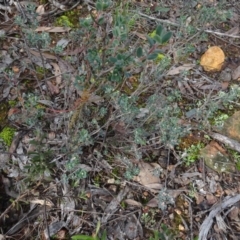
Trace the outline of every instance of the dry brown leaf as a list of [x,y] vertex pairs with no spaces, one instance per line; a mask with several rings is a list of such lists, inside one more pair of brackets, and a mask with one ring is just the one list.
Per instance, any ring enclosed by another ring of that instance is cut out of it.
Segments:
[[228,215],[228,217],[232,220],[238,220],[239,219],[238,215],[239,217],[239,212],[240,212],[238,207],[237,206],[233,206],[231,209],[231,210]]
[[191,69],[196,65],[194,64],[184,64],[184,65],[177,67],[175,67],[173,68],[168,71],[167,75],[171,76],[179,74],[184,71],[187,71]]
[[46,12],[45,11],[44,5],[39,5],[36,10],[36,13],[38,13],[38,15],[42,15]]
[[218,83],[213,83],[215,84],[209,84],[203,85],[199,87],[198,88],[198,89],[205,90],[218,90],[222,89],[222,84]]
[[136,201],[132,199],[127,199],[123,201],[129,205],[135,206],[138,207],[142,207],[142,204],[141,203]]
[[163,188],[163,185],[159,183],[153,183],[149,184],[144,185],[149,188],[159,190]]
[[195,192],[194,195],[197,206],[198,205],[204,201],[204,196],[201,194],[197,192]]
[[146,206],[150,207],[154,207],[152,208],[157,207],[158,207],[158,201],[157,197],[155,197],[149,201],[146,205]]
[[212,46],[214,47],[210,47],[202,56],[200,61],[200,65],[204,68],[205,71],[220,71],[223,65],[225,59],[225,55],[221,48],[217,46]]
[[53,32],[57,33],[62,32],[68,32],[72,29],[69,27],[47,27],[41,26],[43,27],[38,27],[38,28],[34,30],[37,32]]
[[61,70],[58,64],[57,64],[53,62],[49,63],[54,67],[54,71],[53,72],[56,78],[56,82],[58,86],[59,85],[62,83],[62,79]]
[[147,163],[143,162],[139,164],[140,171],[138,175],[134,177],[134,180],[145,186],[149,185],[150,184],[158,184],[160,183],[160,179],[159,176],[156,175],[156,172],[160,170],[161,168],[159,164],[155,163]]
[[229,82],[222,82],[221,84],[221,88],[222,90],[226,90],[229,86]]
[[226,32],[225,33],[225,34],[232,35],[238,35],[239,33],[239,29],[240,31],[239,26],[236,26],[232,28]]
[[31,49],[29,49],[29,52],[33,55],[37,57],[41,58],[41,54],[42,55],[44,58],[53,60],[57,60],[59,59],[55,56],[51,54],[47,53],[43,53],[43,52],[40,54],[39,52]]
[[33,199],[29,201],[34,204],[46,205],[52,207],[55,205],[49,200],[44,199],[46,200],[44,200],[40,199],[35,198],[37,199]]
[[37,20],[39,20],[40,21],[42,17],[42,16],[45,12],[45,10],[44,5],[39,5],[36,10],[37,15],[38,13]]
[[145,35],[135,31],[132,33],[134,34],[140,38],[144,40],[146,40],[147,39]]
[[213,194],[208,194],[206,195],[207,203],[208,205],[212,205],[216,203],[217,201],[216,195],[215,197]]

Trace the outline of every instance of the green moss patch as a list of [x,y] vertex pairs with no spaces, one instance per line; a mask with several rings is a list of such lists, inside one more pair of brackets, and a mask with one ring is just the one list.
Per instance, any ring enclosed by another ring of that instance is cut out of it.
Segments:
[[9,127],[5,127],[0,133],[0,137],[4,142],[7,146],[10,146],[12,142],[14,136],[15,130],[14,128]]

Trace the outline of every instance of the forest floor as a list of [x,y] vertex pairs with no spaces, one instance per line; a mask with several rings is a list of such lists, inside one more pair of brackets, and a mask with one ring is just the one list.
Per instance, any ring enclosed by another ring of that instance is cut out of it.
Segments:
[[71,0],[67,1],[36,0],[32,1],[0,1],[0,239],[65,239],[80,240],[133,239],[137,240],[188,239],[240,239],[240,122],[240,83],[240,2],[232,0],[199,0],[132,0],[113,1],[109,0]]

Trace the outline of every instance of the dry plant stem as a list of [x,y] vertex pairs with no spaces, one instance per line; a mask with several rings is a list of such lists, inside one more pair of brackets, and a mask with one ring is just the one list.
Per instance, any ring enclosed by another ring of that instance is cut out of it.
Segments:
[[225,38],[220,37],[217,35],[215,35],[215,37],[222,41],[223,41],[228,44],[240,49],[240,45],[239,47],[238,45],[228,41],[228,40],[223,39]]
[[213,222],[213,218],[222,211],[226,208],[232,205],[233,205],[239,201],[240,201],[240,194],[237,195],[233,197],[226,197],[222,202],[215,205],[209,214],[209,216],[205,219],[200,228],[199,238],[197,239],[202,240],[206,240],[207,238],[208,233],[211,227]]
[[209,135],[213,138],[227,145],[232,149],[240,153],[240,146],[239,142],[236,141],[225,136],[218,133],[210,133]]
[[[156,22],[165,23],[173,26],[180,27],[180,24],[172,22],[168,20],[155,18],[140,12],[136,12],[141,16],[142,16],[151,20],[155,20]],[[236,38],[240,38],[240,36],[239,35],[235,35],[224,33],[214,31],[210,30],[204,30],[199,28],[195,28],[199,31],[204,31],[204,32],[213,34],[221,36]],[[195,38],[195,35],[194,36]]]
[[142,16],[151,20],[155,20],[155,21],[168,24],[174,26],[179,27],[180,25],[176,23],[174,23],[168,20],[159,19],[154,17],[152,17],[143,13],[139,12],[136,12],[141,16]]

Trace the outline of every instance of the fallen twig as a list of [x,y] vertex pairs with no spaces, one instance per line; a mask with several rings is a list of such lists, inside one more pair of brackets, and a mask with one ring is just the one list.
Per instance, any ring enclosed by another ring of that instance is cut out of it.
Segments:
[[212,133],[208,135],[212,136],[211,137],[227,145],[232,149],[238,152],[240,152],[240,144],[239,142],[229,138],[226,136],[222,135],[218,133]]
[[198,239],[201,240],[206,240],[207,238],[208,233],[211,227],[213,222],[213,218],[217,216],[217,214],[218,214],[226,208],[234,204],[239,201],[240,201],[240,194],[237,195],[233,197],[229,197],[229,196],[225,198],[222,202],[215,205],[209,214],[209,216],[205,219],[200,228],[199,237]]

